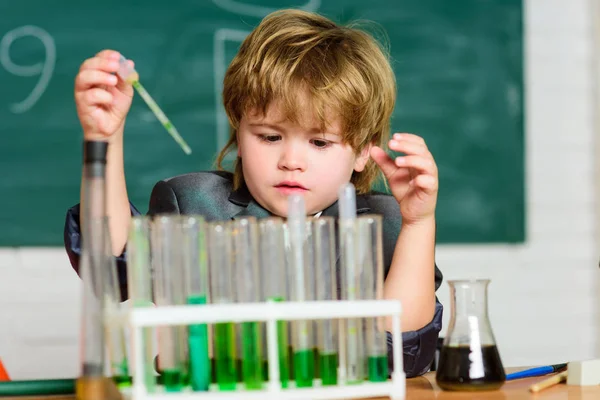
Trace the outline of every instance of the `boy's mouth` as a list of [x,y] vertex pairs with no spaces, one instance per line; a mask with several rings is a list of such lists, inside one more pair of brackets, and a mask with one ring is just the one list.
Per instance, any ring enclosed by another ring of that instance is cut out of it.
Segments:
[[307,191],[307,188],[300,184],[300,183],[292,181],[283,181],[274,186],[277,190],[284,194],[301,193]]

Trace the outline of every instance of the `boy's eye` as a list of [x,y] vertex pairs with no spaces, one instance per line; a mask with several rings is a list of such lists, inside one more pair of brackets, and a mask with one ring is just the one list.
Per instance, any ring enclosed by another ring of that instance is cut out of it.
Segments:
[[261,140],[265,141],[266,142],[275,142],[281,139],[281,136],[279,135],[272,135],[262,134],[264,135],[260,135]]
[[316,139],[312,139],[311,141],[314,146],[318,148],[326,148],[331,145],[331,142],[327,141],[328,140]]

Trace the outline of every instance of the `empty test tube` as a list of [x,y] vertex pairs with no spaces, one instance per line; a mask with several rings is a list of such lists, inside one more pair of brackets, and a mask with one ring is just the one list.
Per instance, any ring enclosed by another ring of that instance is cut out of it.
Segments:
[[[208,248],[210,287],[211,299],[213,304],[226,304],[233,303],[234,297],[232,282],[233,271],[231,227],[229,222],[213,222],[208,225],[207,242]],[[216,378],[219,390],[235,390],[237,380],[235,323],[215,323],[213,336],[214,348],[213,354],[215,360]]]
[[[270,217],[259,220],[259,250],[261,282],[263,283],[263,300],[277,302],[285,301],[288,298],[286,280],[285,255],[285,246],[283,220],[278,217]],[[279,369],[279,374],[282,388],[286,388],[290,379],[288,349],[288,325],[287,321],[278,321],[277,326]],[[266,341],[263,339],[263,367],[265,379],[268,379],[268,368],[267,361]],[[266,334],[262,337],[266,339]]]
[[[335,229],[334,218],[323,216],[313,221],[314,257],[314,268],[316,276],[316,301],[330,301],[338,299],[336,287],[337,283],[336,274]],[[318,365],[321,381],[324,386],[337,384],[338,364],[338,349],[336,323],[329,319],[317,320]]]
[[[154,218],[152,229],[152,260],[155,279],[154,284],[155,294],[154,298],[157,306],[183,305],[183,289],[180,247],[181,242],[180,233],[179,216],[158,215]],[[175,326],[159,326],[158,331],[159,355],[159,372],[163,378],[163,382],[167,391],[180,391],[184,384],[186,367],[181,332],[183,327]]]
[[[260,290],[258,255],[258,232],[257,221],[253,216],[237,219],[232,222],[232,234],[235,265],[234,267],[237,274],[237,301],[241,303],[255,303],[261,301]],[[242,322],[241,327],[241,347],[242,376],[246,389],[261,389],[263,384],[261,324],[257,322]]]
[[[186,294],[187,304],[194,305],[203,305],[207,303],[208,287],[208,271],[205,234],[205,224],[203,216],[181,216],[181,255],[186,287]],[[196,324],[188,326],[188,346],[190,383],[193,391],[207,391],[210,383],[210,364],[208,348],[208,330],[206,324]]]
[[[360,248],[359,253],[362,257],[360,261],[363,267],[362,276],[362,295],[365,300],[383,300],[383,285],[384,281],[383,274],[382,231],[382,218],[378,215],[363,215],[358,218],[358,234],[361,239],[358,244]],[[387,342],[383,316],[365,319],[366,343],[366,350],[368,361],[368,379],[372,382],[378,382],[387,381],[388,375]]]

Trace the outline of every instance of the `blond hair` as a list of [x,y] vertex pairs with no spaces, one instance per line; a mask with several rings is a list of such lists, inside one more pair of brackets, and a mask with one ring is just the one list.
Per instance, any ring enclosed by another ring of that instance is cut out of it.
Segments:
[[[230,64],[224,79],[223,100],[231,131],[229,140],[219,154],[217,160],[218,169],[223,169],[223,162],[227,154],[237,146],[237,134],[241,119],[248,110],[255,110],[265,115],[268,107],[275,99],[281,103],[284,116],[297,123],[299,118],[298,92],[306,90],[311,99],[312,111],[323,127],[327,126],[327,116],[333,114],[339,117],[342,127],[342,139],[358,153],[370,144],[382,146],[389,136],[391,116],[395,105],[396,93],[395,77],[385,52],[371,35],[351,25],[341,26],[322,16],[298,10],[281,10],[268,15],[244,40],[239,51]],[[359,193],[368,193],[377,176],[378,168],[370,158],[363,172],[353,172],[351,180]],[[239,188],[244,182],[239,156],[234,163],[234,189]]]

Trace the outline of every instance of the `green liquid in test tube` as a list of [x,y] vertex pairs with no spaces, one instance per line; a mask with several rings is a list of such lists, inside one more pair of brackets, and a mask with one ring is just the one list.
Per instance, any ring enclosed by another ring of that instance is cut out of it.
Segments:
[[[187,305],[203,305],[207,303],[208,283],[208,269],[206,252],[205,225],[203,217],[199,216],[181,216],[181,222],[182,262],[185,276]],[[208,391],[211,373],[208,346],[208,328],[206,324],[193,324],[188,327],[189,380],[193,391]]]
[[[182,270],[180,261],[181,249],[181,234],[179,220],[179,216],[171,215],[162,215],[154,218],[152,229],[152,259],[155,276],[154,286],[155,290],[155,299],[157,307],[179,305],[183,303],[182,295],[183,291]],[[162,376],[166,392],[179,392],[184,386],[187,367],[181,340],[183,336],[181,326],[158,326],[159,359],[159,372]]]
[[[383,300],[383,261],[382,238],[382,218],[378,215],[363,215],[357,218],[358,226],[358,235],[361,239],[358,245],[361,258],[360,262],[363,267],[362,281],[363,285],[363,298],[367,300]],[[368,379],[372,382],[382,382],[388,380],[387,342],[383,317],[365,319],[366,334]]]
[[[258,258],[258,236],[257,221],[253,216],[237,219],[232,222],[232,233],[235,268],[237,274],[236,285],[237,301],[241,303],[255,303],[260,302]],[[262,368],[262,349],[261,326],[260,322],[242,322],[241,327],[242,361],[242,376],[246,389],[261,389],[263,385]]]
[[139,74],[130,66],[129,66],[125,57],[121,55],[119,62],[120,66],[117,74],[125,81],[131,84],[142,98],[163,126],[187,155],[191,154],[191,150],[189,146],[181,136],[168,118],[141,84],[139,81]]
[[[231,224],[227,222],[210,222],[208,226],[207,243],[208,247],[210,287],[211,299],[213,304],[233,304],[234,294],[232,283],[233,269],[233,263],[231,259],[232,251],[232,243]],[[237,349],[234,323],[223,322],[215,324],[213,337],[215,374],[218,387],[221,391],[236,390],[238,370],[236,363]]]
[[[316,278],[316,295],[318,301],[330,301],[337,300],[336,282],[337,282],[335,265],[336,261],[335,246],[335,222],[333,218],[323,216],[313,221],[314,239],[314,254]],[[331,319],[317,320],[318,350],[318,362],[321,381],[324,386],[336,385],[338,380],[338,349],[336,325]]]
[[[286,284],[285,253],[285,245],[283,220],[278,217],[263,218],[259,221],[260,277],[263,284],[262,296],[263,300],[276,302],[283,302],[288,296]],[[289,383],[290,377],[288,349],[289,344],[288,337],[288,321],[277,321],[277,344],[279,368],[279,377],[282,388],[287,388]],[[267,350],[266,341],[263,340],[264,345],[263,352],[263,367],[265,380],[269,379],[267,356]]]
[[[132,218],[129,230],[127,246],[128,258],[128,275],[127,273],[129,295],[134,307],[138,308],[149,307],[153,307],[152,298],[152,285],[151,268],[150,245],[150,230],[151,222],[148,216],[136,216]],[[153,334],[154,329],[153,327],[143,329],[143,374],[146,390],[150,393],[154,392],[156,385],[156,379],[154,373]]]
[[[341,268],[342,296],[343,300],[361,300],[361,282],[360,278],[362,266],[358,259],[358,241],[356,225],[356,208],[355,187],[349,183],[340,188],[339,193],[340,215],[339,221],[340,259]],[[341,334],[341,339],[340,375],[346,384],[360,383],[364,380],[366,363],[364,352],[362,318],[349,318],[341,321],[345,329]]]
[[119,318],[122,310],[121,295],[120,287],[118,281],[116,264],[115,259],[112,254],[112,244],[109,231],[108,218],[104,217],[104,231],[106,235],[104,242],[106,249],[107,268],[105,270],[104,295],[105,319],[105,339],[108,350],[109,363],[113,380],[119,388],[128,387],[131,383],[127,355],[125,333],[125,329]]
[[[305,250],[306,228],[306,216],[304,200],[301,195],[289,195],[288,200],[288,219],[287,223],[290,240],[290,260],[292,268],[293,279],[292,292],[294,301],[302,302],[308,300],[308,282],[306,270]],[[292,328],[294,359],[294,376],[297,387],[312,387],[314,378],[314,352],[312,344],[312,334],[311,329],[312,321],[301,320],[293,321]]]

